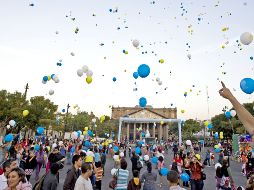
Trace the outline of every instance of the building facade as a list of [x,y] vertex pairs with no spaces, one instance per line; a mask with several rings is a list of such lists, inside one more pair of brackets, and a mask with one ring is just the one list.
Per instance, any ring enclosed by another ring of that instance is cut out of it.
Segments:
[[[121,140],[134,140],[139,139],[141,135],[139,132],[141,131],[145,132],[148,130],[150,134],[150,136],[158,139],[159,140],[167,140],[168,138],[168,134],[170,126],[173,123],[165,123],[159,120],[168,119],[177,119],[177,109],[175,108],[153,108],[150,106],[144,107],[146,108],[141,108],[138,106],[134,107],[112,107],[112,119],[119,120],[120,117],[134,118],[134,121],[130,122],[124,122],[121,129]],[[156,119],[161,122],[135,122],[135,118],[138,119]]]

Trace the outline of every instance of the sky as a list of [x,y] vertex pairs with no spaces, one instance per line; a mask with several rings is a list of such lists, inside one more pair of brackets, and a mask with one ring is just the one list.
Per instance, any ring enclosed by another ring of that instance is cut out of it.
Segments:
[[[253,102],[253,95],[248,95],[240,90],[240,81],[244,78],[252,78],[254,61],[249,58],[254,55],[254,42],[247,46],[240,44],[239,40],[242,33],[247,32],[253,33],[254,1],[250,0],[181,0],[130,0],[126,1],[114,0],[29,0],[0,0],[0,89],[5,89],[11,92],[18,91],[24,92],[25,83],[29,83],[28,97],[37,96],[45,96],[59,106],[59,113],[69,102],[71,106],[70,111],[76,113],[75,105],[79,106],[81,111],[93,112],[96,116],[111,115],[111,106],[132,107],[139,104],[139,98],[146,97],[148,105],[155,107],[178,108],[178,118],[186,119],[190,118],[204,120],[221,113],[224,106],[232,107],[228,101],[219,96],[218,91],[221,87],[220,80],[224,81],[241,103]],[[142,63],[150,66],[150,75],[145,78],[134,79],[132,75]],[[93,80],[92,84],[87,84],[85,74],[80,78],[76,72],[85,65],[93,72]],[[43,76],[54,74],[59,77],[60,82],[56,83],[51,80],[45,84],[41,83]],[[140,44],[138,48],[134,47],[132,43],[135,38]],[[162,85],[157,83],[155,78],[160,78]],[[54,94],[49,96],[49,90],[54,90]],[[56,66],[60,59],[63,66]],[[76,27],[80,28],[76,35],[75,31]],[[160,59],[164,59],[164,63],[159,63]],[[129,53],[124,55],[123,50]],[[186,91],[188,96],[183,96]],[[112,81],[115,76],[116,82]],[[207,102],[207,91],[209,97]],[[137,91],[132,90],[137,87]]]

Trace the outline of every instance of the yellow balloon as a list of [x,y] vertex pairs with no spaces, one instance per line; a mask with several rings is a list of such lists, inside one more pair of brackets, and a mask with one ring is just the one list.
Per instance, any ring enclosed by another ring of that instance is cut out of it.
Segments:
[[164,59],[161,59],[160,58],[159,63],[163,64],[161,63],[164,63]]
[[51,147],[50,149],[50,146],[47,146],[48,151],[50,151]]
[[185,109],[184,111],[182,108],[181,113],[185,113]]
[[164,121],[161,121],[160,124],[163,125],[164,123]]
[[87,131],[83,131],[83,135],[87,135]]
[[92,83],[92,77],[91,76],[87,76],[86,81],[88,84]]
[[93,162],[93,157],[91,156],[86,156],[85,158],[85,162]]
[[206,127],[210,124],[209,123],[208,121],[205,121],[204,124]]
[[104,143],[107,147],[109,143],[107,142]]
[[215,145],[214,147],[215,149],[219,148],[219,145]]
[[102,143],[102,146],[104,146],[104,143]]
[[102,123],[105,119],[105,115],[104,115],[100,117],[100,122]]
[[195,155],[198,160],[202,159],[200,158],[202,157],[198,154]]
[[28,110],[24,110],[23,112],[23,116],[26,117],[28,114],[29,116],[29,111]]
[[128,54],[128,51],[125,51],[125,54]]
[[88,127],[85,127],[84,130],[87,131],[88,131]]
[[49,82],[51,80],[51,76],[49,74],[48,79]]

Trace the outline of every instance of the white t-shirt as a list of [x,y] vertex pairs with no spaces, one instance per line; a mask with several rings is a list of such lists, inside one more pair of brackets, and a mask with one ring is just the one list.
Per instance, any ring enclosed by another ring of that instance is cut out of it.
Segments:
[[7,179],[4,174],[4,172],[1,176],[0,174],[0,189],[4,189],[8,187],[7,183]]
[[90,182],[90,178],[89,177],[87,181],[82,175],[80,175],[77,180],[75,184],[75,186],[74,190],[93,190],[91,180]]

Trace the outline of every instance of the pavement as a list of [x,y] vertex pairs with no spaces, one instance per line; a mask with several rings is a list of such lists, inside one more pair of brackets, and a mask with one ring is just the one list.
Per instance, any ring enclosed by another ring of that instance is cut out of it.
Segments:
[[[238,163],[234,161],[231,161],[230,164],[231,169],[234,180],[236,185],[245,187],[246,181],[246,177],[243,176],[241,172],[241,163]],[[205,167],[204,171],[207,177],[207,178],[204,182],[204,186],[203,190],[216,190],[215,171],[214,165],[210,167]],[[102,190],[111,190],[108,186],[109,183],[112,177],[110,172],[114,165],[114,162],[112,158],[108,155],[106,164],[105,169],[105,174],[102,180]],[[67,171],[71,168],[71,165],[65,165],[65,166],[60,172],[60,179],[57,190],[62,190]],[[172,161],[173,155],[173,154],[170,149],[168,153],[169,154],[164,154],[165,156],[165,167],[169,167]],[[163,183],[162,187],[159,187],[159,177],[158,175],[157,180],[158,185],[157,188],[159,190],[169,190],[168,183],[165,176],[164,178],[163,176]],[[129,178],[130,180],[132,176],[131,167],[131,162],[129,157],[127,155],[126,160],[128,164],[128,168],[126,168],[130,171],[130,175]],[[30,181],[34,186],[35,182],[35,171],[34,173],[31,177]],[[201,160],[204,160],[205,150],[201,151],[201,155],[203,159]],[[40,173],[42,176],[45,172],[45,168],[43,168]],[[145,166],[144,168],[142,168],[140,176],[142,175],[142,173],[146,170]],[[152,169],[157,173],[159,172],[155,169]],[[191,188],[185,188],[189,190]]]

